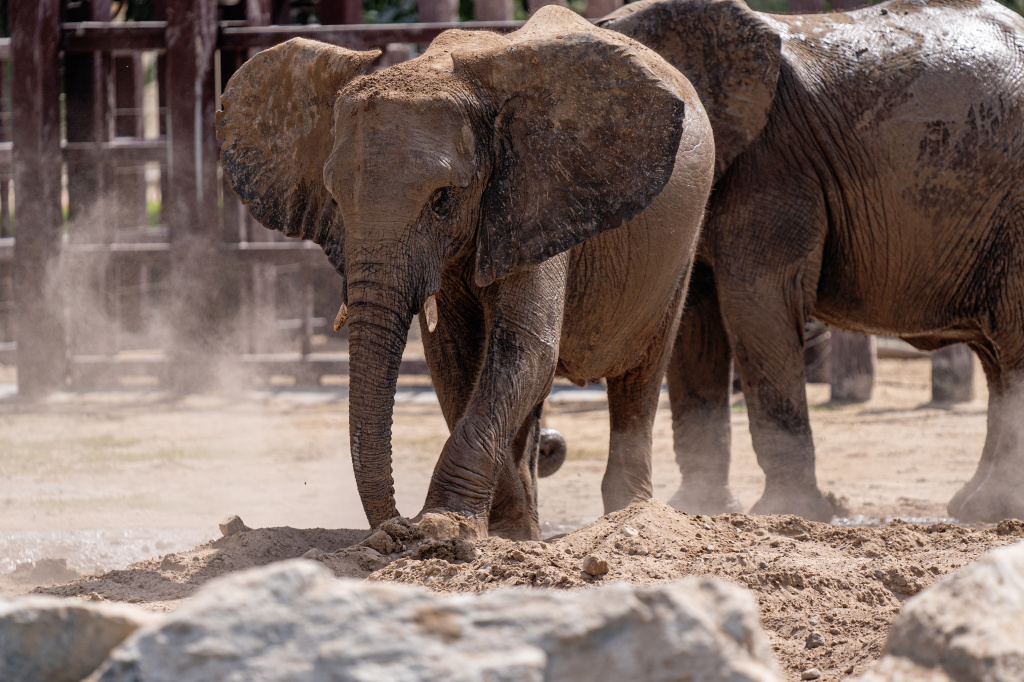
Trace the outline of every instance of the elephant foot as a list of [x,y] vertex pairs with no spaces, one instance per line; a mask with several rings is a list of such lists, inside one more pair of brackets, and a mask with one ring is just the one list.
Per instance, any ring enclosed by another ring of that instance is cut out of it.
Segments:
[[834,516],[846,516],[848,512],[843,501],[831,494],[824,496],[816,486],[798,488],[790,486],[771,489],[767,488],[765,492],[749,513],[761,515],[778,514],[791,514],[813,521],[830,522]]
[[688,484],[684,482],[668,501],[669,506],[681,511],[692,514],[716,515],[720,514],[740,512],[741,508],[738,501],[727,486],[706,486],[695,484]]
[[961,487],[953,496],[947,506],[947,512],[950,517],[960,519],[964,519],[963,508],[966,502],[980,487],[986,476],[977,474]]
[[948,505],[949,514],[962,522],[980,522],[995,523],[1007,518],[1024,519],[1024,498],[1021,494],[1021,483],[1015,481],[989,476],[971,492],[965,495],[962,501],[954,510],[954,503],[967,486],[961,489]]
[[537,475],[542,478],[550,476],[559,470],[566,458],[567,452],[567,444],[561,433],[555,429],[541,428],[539,436],[539,455],[537,469]]
[[437,540],[460,538],[472,540],[488,538],[488,526],[484,521],[442,508],[432,508],[421,511],[419,515],[412,519],[420,535],[428,539]]
[[492,515],[489,525],[489,535],[496,536],[511,540],[542,540],[539,525],[536,520],[526,515],[512,517],[496,518]]

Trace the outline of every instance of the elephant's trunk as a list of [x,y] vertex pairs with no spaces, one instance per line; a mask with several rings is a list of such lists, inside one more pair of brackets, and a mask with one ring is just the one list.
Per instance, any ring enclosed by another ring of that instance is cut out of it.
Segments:
[[361,278],[358,273],[351,273],[348,286],[350,375],[349,424],[352,462],[358,489],[368,521],[372,528],[397,515],[392,470],[391,430],[395,395],[399,370],[414,310],[410,294],[382,281],[381,275],[371,279]]

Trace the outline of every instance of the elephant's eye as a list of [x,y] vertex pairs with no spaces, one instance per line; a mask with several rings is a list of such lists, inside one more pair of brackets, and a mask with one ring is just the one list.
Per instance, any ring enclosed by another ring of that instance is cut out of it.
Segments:
[[442,218],[446,217],[451,211],[455,202],[455,198],[453,189],[449,187],[445,187],[437,190],[432,197],[430,203],[431,209],[438,217]]

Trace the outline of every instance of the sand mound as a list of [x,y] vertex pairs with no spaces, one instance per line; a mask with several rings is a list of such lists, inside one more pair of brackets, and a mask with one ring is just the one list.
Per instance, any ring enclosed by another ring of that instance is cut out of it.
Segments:
[[190,596],[205,582],[225,573],[264,565],[281,560],[300,557],[313,548],[330,553],[363,541],[368,532],[364,530],[346,530],[267,528],[246,531],[218,539],[186,552],[167,554],[157,559],[136,563],[123,570],[116,570],[97,576],[86,576],[63,585],[35,589],[36,593],[67,597],[83,597],[94,600],[109,600],[140,603],[156,610],[174,609],[175,602]]
[[[787,516],[760,517],[737,514],[712,517],[686,515],[654,500],[601,518],[570,534],[544,542],[516,542],[495,538],[479,541],[431,539],[429,529],[395,524],[404,537],[388,539],[383,532],[367,539],[368,531],[276,528],[243,531],[190,550],[135,564],[127,568],[36,591],[49,594],[140,603],[158,611],[172,608],[209,579],[228,572],[310,554],[340,575],[359,567],[365,576],[371,564],[385,565],[368,579],[420,584],[439,592],[481,591],[509,585],[579,588],[611,580],[642,584],[671,580],[688,575],[708,575],[730,580],[753,591],[760,605],[763,623],[781,665],[791,679],[799,679],[801,671],[815,666],[831,680],[860,673],[880,655],[888,628],[904,600],[993,548],[1024,539],[1024,523],[1009,520],[991,529],[973,529],[947,524],[921,526],[898,521],[875,527],[840,527]],[[608,572],[595,577],[582,568],[601,574],[603,560]]]
[[[551,542],[513,542],[497,538],[475,543],[481,555],[472,561],[451,563],[440,559],[400,559],[371,575],[370,579],[421,584],[440,592],[480,591],[510,585],[574,588],[612,580],[641,584],[670,580],[689,575],[710,575],[732,581],[753,590],[760,604],[762,620],[782,667],[792,679],[799,679],[800,672],[811,667],[841,675],[859,674],[880,654],[889,625],[904,600],[932,584],[937,578],[973,560],[991,548],[1019,541],[1024,535],[1024,524],[1008,521],[993,529],[973,530],[948,524],[921,526],[895,521],[879,527],[839,527],[790,516],[752,516],[737,514],[710,517],[686,515],[654,500],[617,512]],[[582,571],[585,559],[594,554],[608,563],[608,574],[595,578]]]

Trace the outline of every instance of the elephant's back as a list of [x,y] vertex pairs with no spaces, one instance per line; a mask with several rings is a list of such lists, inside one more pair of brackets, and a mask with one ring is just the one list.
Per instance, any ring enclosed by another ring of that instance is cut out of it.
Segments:
[[825,184],[830,220],[818,293],[822,313],[880,326],[876,330],[927,330],[947,324],[952,317],[972,318],[977,311],[965,308],[962,286],[996,269],[974,258],[972,245],[1001,240],[997,232],[1006,228],[999,216],[1007,197],[1018,191],[1024,166],[1024,19],[990,0],[949,0],[942,2],[907,2],[899,0],[840,15],[823,15],[818,24],[794,16],[778,23],[787,27],[783,42],[786,79],[780,79],[780,91],[790,112],[805,123],[801,134],[823,151],[815,169]]

